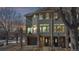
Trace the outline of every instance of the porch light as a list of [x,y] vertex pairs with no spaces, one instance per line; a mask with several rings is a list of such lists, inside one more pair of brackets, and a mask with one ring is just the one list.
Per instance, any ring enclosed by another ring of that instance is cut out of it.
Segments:
[[35,34],[37,30],[37,26],[35,25],[33,25],[33,31]]
[[47,37],[45,42],[47,43]]

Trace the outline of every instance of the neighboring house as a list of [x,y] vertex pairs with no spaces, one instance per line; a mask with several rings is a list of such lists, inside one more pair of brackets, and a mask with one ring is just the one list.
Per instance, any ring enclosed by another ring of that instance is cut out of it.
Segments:
[[56,8],[53,8],[49,7],[47,8],[41,8],[36,11],[32,13],[28,14],[25,15],[26,18],[31,21],[31,25],[28,25],[27,28],[27,38],[28,36],[27,41],[27,45],[35,45],[39,47],[46,47],[57,48],[55,47],[60,48],[67,48],[67,50],[70,46],[69,47],[70,41],[69,32],[67,28],[64,23],[63,24],[62,18],[58,12],[57,13]]

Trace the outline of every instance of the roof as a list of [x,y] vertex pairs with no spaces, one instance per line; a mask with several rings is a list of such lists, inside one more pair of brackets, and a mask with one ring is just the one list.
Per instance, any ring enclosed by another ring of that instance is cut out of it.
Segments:
[[36,11],[29,13],[25,15],[26,17],[31,16],[36,13],[38,13],[48,11],[52,12],[56,10],[58,8],[56,7],[39,7]]
[[[48,10],[51,12],[55,11],[57,9],[57,7],[40,7],[38,9],[34,11],[24,15],[26,17],[27,21],[26,21],[28,25],[32,25],[32,22],[31,21],[32,19],[31,18],[33,14],[36,14],[41,12],[44,12]],[[50,11],[51,10],[51,11]]]

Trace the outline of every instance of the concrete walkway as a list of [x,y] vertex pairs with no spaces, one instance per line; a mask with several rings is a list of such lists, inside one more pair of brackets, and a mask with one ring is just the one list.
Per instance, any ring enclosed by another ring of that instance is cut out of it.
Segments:
[[70,51],[70,49],[62,48],[57,47],[59,48],[55,47],[57,48],[45,47],[38,48],[38,46],[27,46],[26,44],[22,46],[22,49],[20,44],[9,44],[9,45],[1,47],[0,46],[0,51]]

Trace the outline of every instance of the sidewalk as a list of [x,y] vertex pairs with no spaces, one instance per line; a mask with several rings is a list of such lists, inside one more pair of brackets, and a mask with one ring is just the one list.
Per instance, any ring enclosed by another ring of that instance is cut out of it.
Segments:
[[21,44],[8,44],[10,45],[0,47],[0,51],[16,51],[21,48],[20,45]]
[[17,44],[10,44],[7,46],[0,47],[0,51],[70,51],[70,49],[62,48],[56,48],[46,47],[42,47],[40,48],[36,46],[27,46],[25,43],[22,47],[22,49],[20,44],[21,43]]

